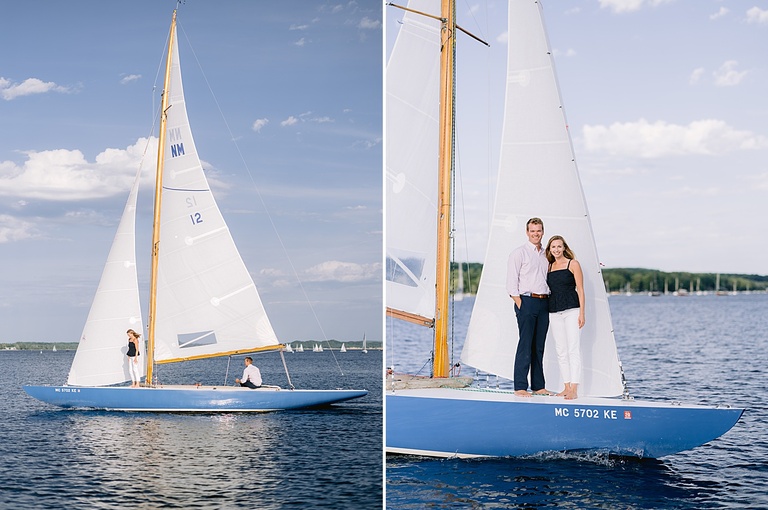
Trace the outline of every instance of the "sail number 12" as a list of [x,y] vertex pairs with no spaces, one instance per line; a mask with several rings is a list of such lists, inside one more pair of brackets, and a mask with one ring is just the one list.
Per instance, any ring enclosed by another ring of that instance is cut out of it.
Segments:
[[[196,212],[189,215],[191,221],[193,225],[199,224],[203,222],[202,216],[200,212]],[[195,197],[191,196],[186,198],[187,208],[195,207],[197,205]]]

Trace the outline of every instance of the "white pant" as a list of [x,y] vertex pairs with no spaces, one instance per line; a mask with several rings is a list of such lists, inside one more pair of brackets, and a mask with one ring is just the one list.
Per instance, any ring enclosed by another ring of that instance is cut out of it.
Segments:
[[[136,383],[140,383],[141,375],[140,366],[137,358],[128,357],[129,372],[131,377],[132,382]],[[134,361],[135,360],[138,362],[134,363]]]
[[579,308],[573,308],[563,311],[549,314],[550,325],[549,327],[554,337],[557,356],[563,380],[566,383],[580,383],[581,377],[580,330],[578,324]]

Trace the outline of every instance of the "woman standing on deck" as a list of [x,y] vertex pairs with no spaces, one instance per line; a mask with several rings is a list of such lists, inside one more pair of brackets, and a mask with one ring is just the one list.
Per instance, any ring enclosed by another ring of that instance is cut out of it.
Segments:
[[554,337],[557,357],[565,387],[558,395],[570,399],[577,399],[577,390],[581,375],[580,331],[585,322],[585,301],[582,269],[574,254],[562,236],[555,235],[548,242],[545,253],[549,264],[547,283],[550,289],[549,308],[550,329]]
[[129,368],[129,372],[131,377],[132,383],[131,387],[139,387],[141,375],[139,365],[139,339],[140,335],[133,330],[127,330],[128,340],[128,348],[127,352]]

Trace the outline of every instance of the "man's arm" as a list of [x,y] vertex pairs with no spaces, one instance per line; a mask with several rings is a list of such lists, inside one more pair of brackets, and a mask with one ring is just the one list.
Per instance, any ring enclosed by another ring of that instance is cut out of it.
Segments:
[[509,254],[506,287],[508,294],[519,308],[521,306],[521,302],[519,286],[519,275],[522,264],[522,251],[518,249]]

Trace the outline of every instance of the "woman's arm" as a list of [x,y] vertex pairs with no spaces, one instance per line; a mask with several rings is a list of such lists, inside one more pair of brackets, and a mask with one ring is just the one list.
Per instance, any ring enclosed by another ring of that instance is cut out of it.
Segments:
[[570,265],[570,269],[574,276],[579,303],[579,312],[578,323],[580,329],[585,325],[585,295],[583,285],[583,273],[578,261],[574,259]]

